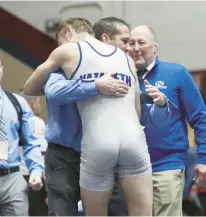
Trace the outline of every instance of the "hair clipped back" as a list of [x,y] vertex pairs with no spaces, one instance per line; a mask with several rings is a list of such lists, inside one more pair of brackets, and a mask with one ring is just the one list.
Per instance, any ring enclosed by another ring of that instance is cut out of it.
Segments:
[[96,38],[100,40],[102,35],[102,34],[106,34],[111,38],[120,33],[119,32],[117,28],[117,26],[118,24],[127,26],[130,30],[130,27],[128,23],[121,19],[116,17],[107,17],[102,19],[101,19],[94,24],[93,28],[95,35]]

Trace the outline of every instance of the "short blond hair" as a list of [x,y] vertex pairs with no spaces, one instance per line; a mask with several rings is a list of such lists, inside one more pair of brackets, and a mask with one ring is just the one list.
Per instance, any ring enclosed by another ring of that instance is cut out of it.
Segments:
[[89,34],[94,36],[95,35],[93,29],[92,25],[88,20],[84,18],[77,17],[75,18],[71,18],[66,20],[62,22],[61,23],[57,31],[56,36],[57,41],[58,39],[58,35],[61,30],[66,29],[64,28],[68,25],[71,26],[72,30],[73,28],[74,30],[77,34],[79,33],[83,33],[85,32]]

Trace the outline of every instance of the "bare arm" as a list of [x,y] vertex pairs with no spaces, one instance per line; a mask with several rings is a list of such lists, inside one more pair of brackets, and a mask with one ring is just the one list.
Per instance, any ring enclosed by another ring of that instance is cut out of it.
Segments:
[[138,78],[136,81],[136,91],[135,89],[136,93],[135,91],[136,99],[136,110],[140,121],[141,119],[141,107],[140,96],[140,92]]
[[132,61],[131,57],[128,56],[128,58],[131,70],[136,80],[135,93],[135,103],[137,114],[139,118],[140,121],[141,119],[141,107],[140,98],[140,94],[141,92],[139,87],[139,83],[136,72],[137,71],[133,60]]
[[36,69],[29,78],[26,82],[24,88],[24,93],[27,95],[31,95],[33,96],[38,95],[42,95],[44,91],[43,90],[46,83],[51,73],[57,71],[61,66],[60,58],[62,50],[63,49],[59,47],[53,51],[45,62],[36,68]]

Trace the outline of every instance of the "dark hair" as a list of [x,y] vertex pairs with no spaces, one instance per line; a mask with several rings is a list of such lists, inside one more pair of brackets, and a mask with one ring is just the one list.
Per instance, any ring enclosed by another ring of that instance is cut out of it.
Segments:
[[119,18],[113,17],[108,17],[101,19],[98,21],[93,25],[93,29],[95,34],[95,36],[99,41],[101,38],[102,34],[106,34],[111,38],[112,38],[116,35],[119,34],[117,27],[118,24],[127,26],[130,30],[130,27],[128,23],[123,20]]
[[59,27],[56,34],[56,39],[58,39],[58,35],[60,31],[66,27],[67,25],[71,26],[71,28],[75,30],[76,33],[80,33],[87,32],[89,34],[94,36],[94,32],[92,26],[92,24],[87,20],[83,18],[77,17],[76,18],[72,18],[68,19],[67,20],[62,22]]

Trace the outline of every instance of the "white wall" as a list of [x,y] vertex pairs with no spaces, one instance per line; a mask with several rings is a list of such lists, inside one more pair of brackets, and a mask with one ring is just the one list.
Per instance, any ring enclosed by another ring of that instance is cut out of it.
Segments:
[[[154,2],[126,1],[94,1],[90,2],[70,1],[42,2],[38,1],[34,2],[28,2],[21,1],[11,2],[7,2],[0,2],[0,6],[36,27],[36,28],[44,32],[44,21],[46,18],[71,16],[82,16],[88,19],[92,22],[105,16],[116,16],[123,18],[134,26],[141,24],[145,24],[149,25],[155,29],[160,46],[159,55],[162,60],[171,61],[183,64],[190,69],[206,69],[206,30],[205,26],[206,18],[206,2],[187,2],[183,1],[181,2],[175,1],[171,2],[165,1]],[[81,5],[86,3],[87,7],[74,7],[71,5]],[[70,9],[67,8],[69,5]]]
[[[164,60],[169,61],[174,61],[185,65],[191,69],[206,69],[206,30],[205,26],[206,18],[206,2],[190,2],[192,1],[172,2],[162,1],[160,2],[148,2],[140,3],[136,2],[132,4],[131,2],[126,2],[126,14],[125,18],[130,22],[135,25],[141,24],[145,24],[149,25],[155,29],[160,46],[160,55]],[[133,11],[136,6],[136,13],[129,13],[129,11]]]
[[[14,14],[18,17],[31,24],[41,31],[44,31],[44,20],[55,17],[60,18],[65,15],[62,15],[62,10],[68,6],[74,9],[67,12],[72,12],[67,16],[73,17],[80,16],[84,16],[92,22],[94,22],[99,19],[103,16],[111,16],[113,15],[118,16],[122,16],[122,6],[121,2],[117,2],[113,1],[109,2],[105,1],[67,1],[0,1],[0,6],[10,12]],[[86,6],[89,5],[91,7],[88,14]],[[80,9],[74,6],[80,6],[85,5]],[[92,7],[96,2],[96,10]]]

